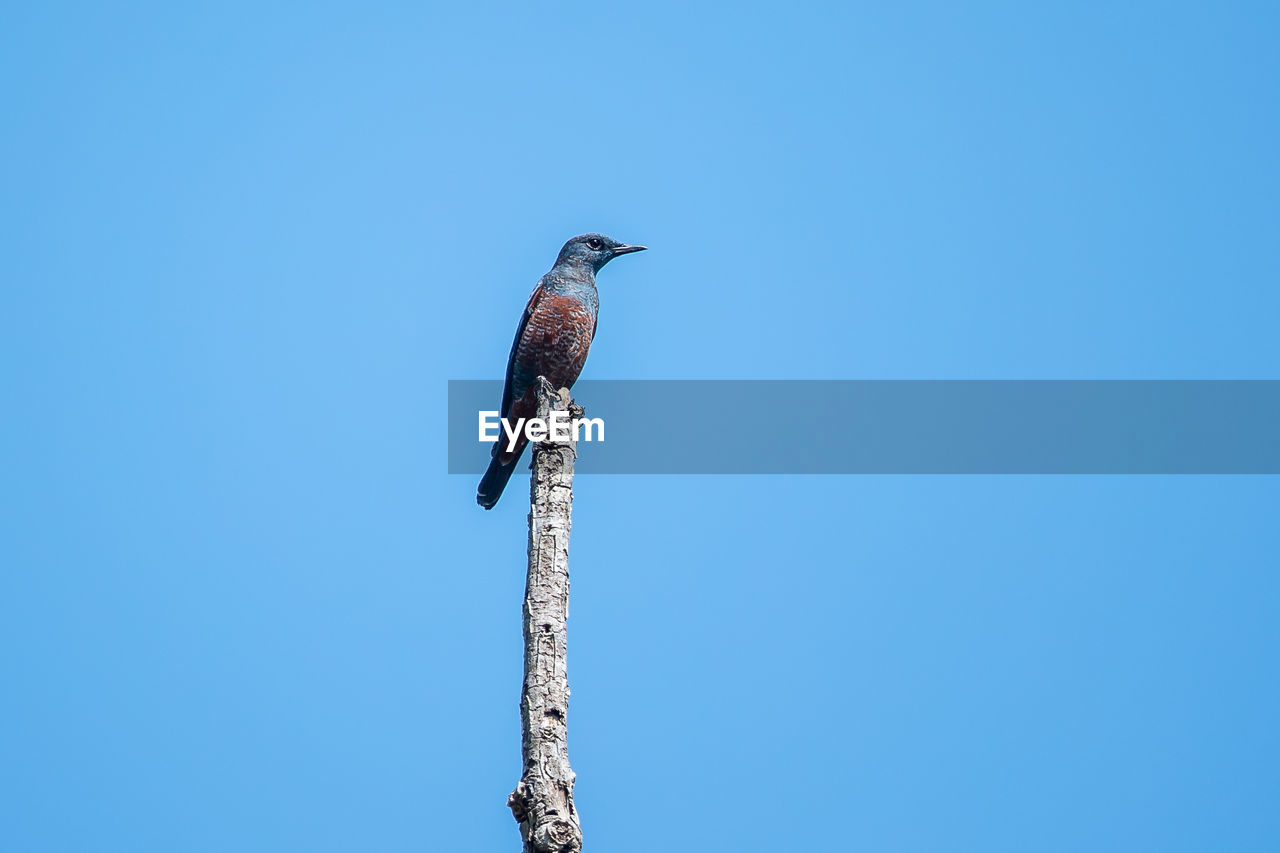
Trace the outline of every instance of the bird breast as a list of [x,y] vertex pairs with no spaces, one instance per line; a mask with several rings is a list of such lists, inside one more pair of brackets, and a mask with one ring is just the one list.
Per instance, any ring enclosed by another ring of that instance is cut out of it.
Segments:
[[596,313],[580,300],[571,296],[545,291],[539,299],[528,321],[520,342],[518,357],[522,364],[532,366],[536,374],[545,376],[558,387],[569,387],[576,380],[584,365],[596,325]]

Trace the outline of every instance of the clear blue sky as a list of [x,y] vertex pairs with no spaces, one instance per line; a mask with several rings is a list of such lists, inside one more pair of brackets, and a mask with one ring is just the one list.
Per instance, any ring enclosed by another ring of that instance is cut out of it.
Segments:
[[[499,377],[522,303],[566,236],[594,229],[653,248],[607,268],[589,378],[1280,378],[1280,292],[1280,23],[1273,3],[297,4],[293,3],[15,5],[0,28],[0,392],[0,686],[0,846],[12,851],[517,851],[518,837],[503,801],[517,778],[524,507],[510,496],[489,514],[474,506],[474,478],[445,475],[445,380]],[[589,851],[652,851],[637,827],[650,820],[669,851],[1260,851],[1280,848],[1280,580],[1279,481],[1264,477],[596,477],[579,479],[573,545],[571,749]]]

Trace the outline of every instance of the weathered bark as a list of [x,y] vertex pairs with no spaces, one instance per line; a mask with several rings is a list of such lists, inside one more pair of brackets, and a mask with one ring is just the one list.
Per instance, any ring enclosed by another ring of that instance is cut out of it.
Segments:
[[[524,676],[521,704],[523,775],[507,802],[520,826],[525,853],[575,853],[582,849],[582,836],[573,796],[575,777],[569,763],[567,747],[567,716],[569,692],[566,667],[568,602],[569,590],[568,555],[576,445],[571,434],[568,440],[537,442],[533,448],[526,597],[523,608]],[[572,404],[567,389],[556,390],[539,376],[537,416],[545,421],[552,410],[569,411],[571,418],[581,417],[582,410]]]

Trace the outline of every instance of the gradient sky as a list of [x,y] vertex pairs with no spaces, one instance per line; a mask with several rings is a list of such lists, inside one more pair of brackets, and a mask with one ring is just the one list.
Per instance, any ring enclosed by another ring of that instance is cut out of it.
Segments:
[[[517,851],[519,839],[504,800],[519,775],[520,608],[526,542],[521,478],[491,514],[474,506],[475,478],[445,474],[445,381],[500,376],[522,304],[566,237],[593,229],[652,248],[605,269],[589,378],[1280,378],[1280,50],[1280,15],[1266,3],[312,4],[27,4],[6,10],[0,30],[0,387],[6,403],[0,425],[0,846],[13,851]],[[1254,851],[1280,848],[1280,583],[1276,477],[593,477],[579,478],[574,520],[570,738],[588,851]],[[787,405],[762,399],[759,413],[698,412],[734,431]]]

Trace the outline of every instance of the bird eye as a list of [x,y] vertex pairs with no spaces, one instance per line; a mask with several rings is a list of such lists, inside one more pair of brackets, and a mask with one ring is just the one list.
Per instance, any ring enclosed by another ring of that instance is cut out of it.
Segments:
[[599,239],[593,238],[587,241],[587,245],[593,250],[598,250],[602,248],[602,243]]

